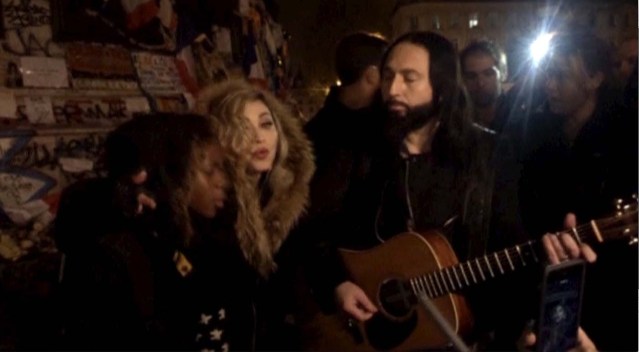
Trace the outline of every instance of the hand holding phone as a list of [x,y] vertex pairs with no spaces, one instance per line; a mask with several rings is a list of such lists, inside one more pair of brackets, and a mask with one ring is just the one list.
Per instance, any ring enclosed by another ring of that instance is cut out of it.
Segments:
[[540,311],[537,333],[537,352],[556,351],[567,351],[577,345],[581,310],[585,264],[583,260],[578,259],[547,266],[545,270],[542,291]]

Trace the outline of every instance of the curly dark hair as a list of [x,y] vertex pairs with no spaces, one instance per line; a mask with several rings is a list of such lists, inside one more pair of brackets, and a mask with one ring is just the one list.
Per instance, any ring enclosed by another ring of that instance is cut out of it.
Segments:
[[138,116],[124,123],[108,135],[105,144],[104,161],[108,176],[118,185],[118,192],[131,189],[131,176],[143,169],[147,172],[148,178],[144,185],[144,190],[151,193],[158,204],[158,212],[168,216],[165,220],[172,229],[176,230],[178,239],[183,245],[187,245],[193,233],[188,208],[190,192],[198,153],[206,146],[217,142],[209,118],[193,114],[182,114],[159,113]]

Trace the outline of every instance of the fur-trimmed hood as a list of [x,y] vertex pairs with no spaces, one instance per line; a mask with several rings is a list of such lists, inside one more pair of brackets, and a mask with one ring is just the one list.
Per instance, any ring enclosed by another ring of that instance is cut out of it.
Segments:
[[[309,183],[315,169],[311,144],[302,130],[300,119],[294,117],[290,111],[272,95],[242,81],[233,81],[208,87],[199,93],[196,108],[197,112],[210,116],[219,139],[227,155],[231,185],[238,211],[235,223],[235,230],[238,241],[246,259],[264,278],[277,269],[273,258],[291,230],[306,208],[309,198]],[[273,116],[280,124],[280,139],[284,138],[288,146],[283,158],[279,154],[277,164],[266,177],[263,187],[268,187],[269,200],[262,207],[260,203],[262,192],[257,186],[256,177],[248,174],[248,157],[241,147],[247,138],[246,126],[237,121],[243,119],[241,110],[247,98],[251,100],[262,99],[269,108]]]

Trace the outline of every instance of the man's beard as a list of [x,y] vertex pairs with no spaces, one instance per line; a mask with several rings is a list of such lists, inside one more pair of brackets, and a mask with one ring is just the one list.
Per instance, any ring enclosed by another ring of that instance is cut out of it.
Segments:
[[[401,104],[406,108],[406,112],[405,116],[393,111],[389,111],[389,118],[386,119],[386,127],[385,129],[387,137],[394,144],[400,144],[409,133],[422,127],[432,119],[437,116],[438,112],[433,103],[429,103],[412,107],[412,108],[405,104],[396,102],[392,104]],[[385,104],[388,108],[389,103]]]
[[475,106],[481,108],[485,108],[490,106],[494,104],[497,100],[499,96],[500,95],[495,93],[497,92],[480,92],[472,94],[471,95],[472,101]]

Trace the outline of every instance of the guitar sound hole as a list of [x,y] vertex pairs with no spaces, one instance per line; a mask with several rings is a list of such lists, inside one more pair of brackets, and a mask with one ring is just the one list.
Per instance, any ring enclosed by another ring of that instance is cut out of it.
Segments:
[[407,285],[404,280],[392,278],[384,281],[380,287],[379,292],[379,301],[382,308],[390,317],[400,320],[406,318],[410,313],[415,302],[414,296]]

